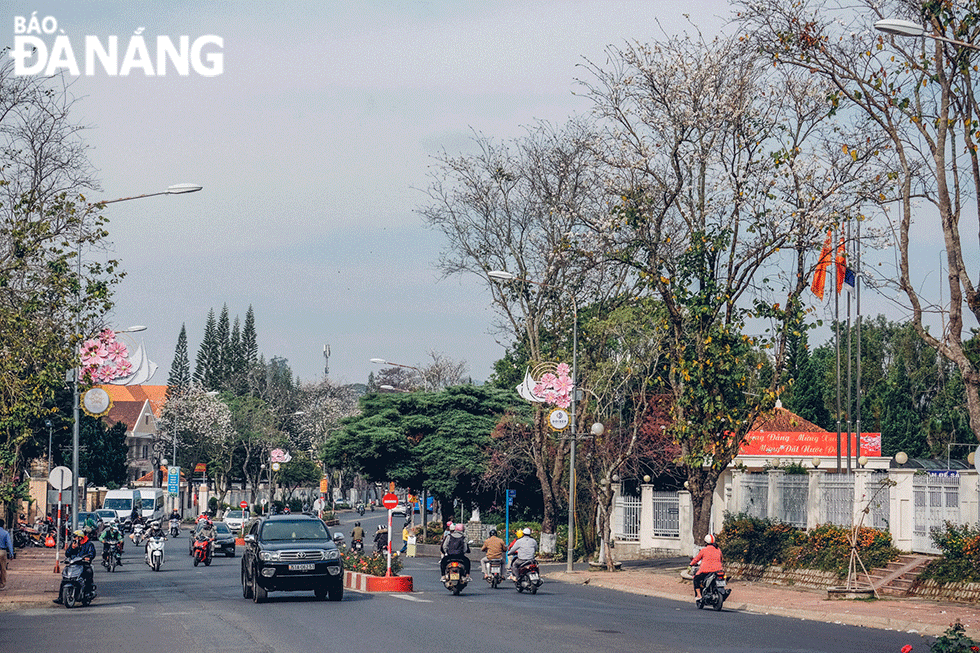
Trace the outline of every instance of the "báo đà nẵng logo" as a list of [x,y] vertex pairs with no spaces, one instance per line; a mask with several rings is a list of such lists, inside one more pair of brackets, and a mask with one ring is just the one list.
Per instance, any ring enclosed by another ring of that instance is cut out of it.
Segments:
[[215,35],[200,35],[193,40],[187,35],[178,36],[175,40],[165,34],[152,37],[144,36],[145,27],[138,27],[128,39],[114,35],[103,37],[88,35],[73,41],[53,16],[38,17],[35,11],[30,17],[14,16],[14,43],[9,56],[15,60],[14,75],[52,75],[62,71],[73,76],[91,76],[103,74],[110,76],[127,76],[133,73],[148,76],[164,76],[171,73],[186,77],[192,73],[208,78],[223,74],[223,38]]

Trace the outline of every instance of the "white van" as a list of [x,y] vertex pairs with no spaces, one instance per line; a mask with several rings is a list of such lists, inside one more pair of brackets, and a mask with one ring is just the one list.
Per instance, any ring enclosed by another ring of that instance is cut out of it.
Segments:
[[163,520],[165,515],[164,496],[164,491],[160,488],[140,488],[138,491],[141,497],[141,506],[142,514],[147,523],[154,520]]
[[119,524],[125,524],[131,517],[135,505],[138,511],[142,509],[142,498],[138,490],[124,488],[107,491],[102,508],[108,510],[113,510],[117,516],[117,520]]

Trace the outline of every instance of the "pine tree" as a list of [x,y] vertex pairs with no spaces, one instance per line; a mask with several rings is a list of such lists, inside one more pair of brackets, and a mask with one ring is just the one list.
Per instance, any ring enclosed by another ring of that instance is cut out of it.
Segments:
[[189,362],[187,348],[186,326],[182,324],[175,351],[167,384],[167,398],[177,396],[187,389],[191,382]]
[[194,375],[194,380],[196,384],[208,390],[217,390],[216,375],[219,354],[216,329],[216,322],[213,308],[209,312],[206,324],[204,337],[197,354]]
[[247,388],[247,392],[253,396],[262,396],[262,382],[260,378],[260,364],[256,336],[254,312],[251,304],[247,311],[241,337],[241,352]]
[[236,395],[243,395],[247,393],[247,387],[245,371],[245,365],[242,347],[242,341],[240,321],[237,315],[233,323],[229,346],[229,369],[228,373],[229,387]]
[[230,379],[232,363],[231,361],[230,326],[229,313],[227,304],[224,304],[217,323],[216,336],[218,356],[215,372],[217,383],[216,387],[223,389],[229,387],[231,383]]

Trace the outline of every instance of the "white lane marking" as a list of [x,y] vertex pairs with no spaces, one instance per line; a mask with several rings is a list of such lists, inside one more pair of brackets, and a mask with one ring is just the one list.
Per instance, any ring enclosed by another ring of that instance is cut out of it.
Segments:
[[394,598],[411,601],[429,603],[434,601],[431,600],[423,599],[412,595],[406,594],[391,594],[390,597]]

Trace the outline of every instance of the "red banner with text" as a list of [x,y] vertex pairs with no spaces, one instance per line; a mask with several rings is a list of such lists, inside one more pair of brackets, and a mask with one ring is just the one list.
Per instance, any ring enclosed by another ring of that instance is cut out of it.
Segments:
[[[837,457],[837,432],[751,432],[740,450],[740,455],[751,455],[807,458],[817,456],[826,457],[830,456]],[[875,457],[881,456],[881,433],[861,433],[860,448],[858,447],[857,433],[850,433],[852,455]],[[842,455],[847,455],[847,433],[841,433],[840,450]]]

